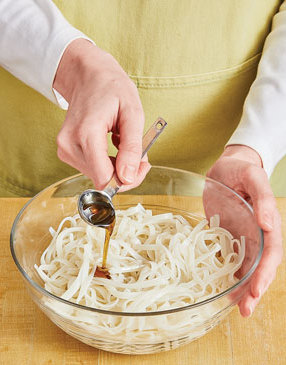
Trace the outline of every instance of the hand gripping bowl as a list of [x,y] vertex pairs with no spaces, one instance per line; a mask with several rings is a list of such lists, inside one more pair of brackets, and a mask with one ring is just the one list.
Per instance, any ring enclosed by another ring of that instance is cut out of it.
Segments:
[[[56,229],[63,218],[77,213],[77,200],[80,192],[93,187],[89,179],[79,174],[61,181],[45,189],[28,202],[16,217],[11,234],[11,249],[12,255],[33,300],[54,323],[70,335],[89,345],[111,352],[135,354],[145,354],[173,349],[189,342],[203,335],[219,323],[240,300],[249,287],[251,277],[261,258],[263,247],[263,234],[255,222],[252,210],[248,203],[229,188],[215,181],[199,175],[181,170],[162,167],[153,167],[139,188],[117,195],[113,200],[115,208],[124,209],[140,203],[146,208],[151,209],[156,214],[170,212],[181,215],[194,225],[204,218],[219,213],[222,227],[227,229],[235,237],[245,236],[245,256],[240,270],[236,273],[237,283],[223,292],[201,302],[173,309],[156,312],[133,313],[108,311],[87,307],[67,301],[46,291],[34,265],[39,263],[41,255],[50,242],[49,227]],[[105,326],[96,324],[105,323]]]

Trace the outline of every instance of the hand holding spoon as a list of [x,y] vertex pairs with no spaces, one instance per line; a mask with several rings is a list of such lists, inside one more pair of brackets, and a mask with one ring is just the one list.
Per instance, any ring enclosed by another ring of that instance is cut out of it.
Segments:
[[[115,210],[112,202],[112,198],[118,191],[121,185],[121,183],[115,173],[103,192],[91,189],[85,191],[79,196],[78,203],[78,210],[81,217],[85,222],[91,225],[101,227],[106,229],[106,235],[104,247],[104,251],[102,265],[102,270],[106,272],[106,262],[109,240],[113,230],[115,222]],[[162,118],[158,118],[156,121],[146,133],[143,138],[142,143],[142,159],[147,152],[165,128],[167,124]],[[104,277],[107,277],[106,273]]]

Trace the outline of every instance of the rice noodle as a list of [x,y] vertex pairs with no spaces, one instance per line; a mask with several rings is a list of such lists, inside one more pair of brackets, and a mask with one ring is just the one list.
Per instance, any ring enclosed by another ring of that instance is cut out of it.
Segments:
[[[193,228],[184,217],[170,213],[153,215],[151,210],[146,210],[139,204],[126,210],[117,210],[114,231],[110,241],[108,257],[108,268],[111,275],[111,280],[94,276],[96,266],[101,265],[105,231],[103,229],[86,225],[78,215],[65,218],[60,224],[57,230],[50,228],[52,239],[50,244],[42,254],[39,265],[34,265],[43,282],[46,290],[66,300],[89,307],[118,312],[152,312],[181,307],[207,299],[225,290],[238,281],[234,274],[241,266],[245,251],[244,236],[239,240],[233,238],[230,232],[219,226],[219,216],[212,217],[208,226],[208,220],[202,220]],[[186,315],[172,323],[174,319],[161,316],[159,326],[158,319],[153,318],[152,324],[146,317],[138,318],[91,315],[72,309],[68,310],[59,304],[58,309],[67,318],[79,321],[83,327],[95,325],[105,333],[120,334],[128,332],[133,337],[135,330],[137,338],[154,338],[157,325],[161,329],[182,331],[185,326],[198,321],[194,312],[188,323]]]

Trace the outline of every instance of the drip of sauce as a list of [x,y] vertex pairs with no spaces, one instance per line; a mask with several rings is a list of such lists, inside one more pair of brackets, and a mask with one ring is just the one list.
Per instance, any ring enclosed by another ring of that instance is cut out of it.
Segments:
[[111,279],[110,273],[109,273],[108,269],[106,269],[102,267],[97,266],[96,270],[94,274],[94,277],[98,277],[107,279]]
[[87,204],[82,207],[86,216],[91,224],[97,226],[101,227],[105,229],[105,238],[103,254],[102,267],[97,266],[94,276],[99,277],[110,279],[111,277],[109,272],[106,267],[107,257],[110,239],[114,228],[115,222],[115,212],[112,206],[108,202],[104,201],[98,201],[98,202]]

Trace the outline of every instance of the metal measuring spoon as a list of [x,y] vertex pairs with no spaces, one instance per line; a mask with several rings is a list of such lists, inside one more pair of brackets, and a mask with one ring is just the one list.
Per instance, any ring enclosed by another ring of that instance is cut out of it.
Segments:
[[[115,173],[110,181],[103,191],[99,191],[91,189],[85,191],[79,196],[78,203],[78,210],[81,217],[88,224],[108,229],[115,220],[115,210],[112,202],[112,198],[118,191],[122,184],[117,177]],[[167,124],[162,118],[158,118],[156,121],[145,134],[142,141],[142,159],[147,152],[165,128]]]

